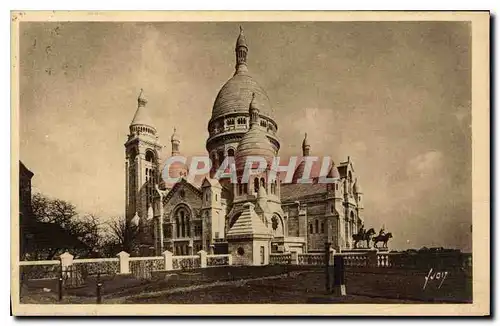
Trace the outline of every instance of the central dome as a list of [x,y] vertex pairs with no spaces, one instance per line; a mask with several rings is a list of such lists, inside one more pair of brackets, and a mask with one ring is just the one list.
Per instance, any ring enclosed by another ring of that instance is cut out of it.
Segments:
[[259,107],[261,114],[272,117],[272,108],[268,96],[261,86],[250,76],[248,74],[239,72],[226,82],[219,92],[214,103],[212,114],[212,119],[214,119],[230,113],[248,113],[248,108],[252,98],[252,94],[255,94],[256,99],[259,103]]

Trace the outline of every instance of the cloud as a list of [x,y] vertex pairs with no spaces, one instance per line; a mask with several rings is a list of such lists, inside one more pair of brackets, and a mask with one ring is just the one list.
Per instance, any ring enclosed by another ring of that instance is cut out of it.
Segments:
[[421,178],[426,177],[433,176],[440,171],[443,163],[443,156],[441,152],[432,150],[422,154],[420,154],[410,160],[407,167],[407,172],[409,176],[417,176]]

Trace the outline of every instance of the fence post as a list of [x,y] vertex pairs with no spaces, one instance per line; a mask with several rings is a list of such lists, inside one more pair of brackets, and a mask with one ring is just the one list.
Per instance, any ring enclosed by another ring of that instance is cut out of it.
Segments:
[[378,251],[376,250],[372,250],[367,253],[367,261],[366,265],[369,267],[377,267],[378,262]]
[[198,254],[200,258],[200,268],[206,268],[207,266],[207,252],[203,250],[200,250],[198,253]]
[[344,257],[340,254],[334,256],[334,280],[333,291],[334,295],[339,296],[345,296],[346,294],[345,278]]
[[60,267],[60,271],[58,281],[58,300],[61,301],[62,301],[63,295],[63,280],[62,267],[62,263],[61,261]]
[[96,285],[96,302],[97,304],[101,304],[102,302],[102,295],[101,291],[102,287],[102,281],[101,283],[100,273],[97,274]]
[[119,261],[120,267],[119,274],[129,274],[130,272],[129,260],[130,254],[124,251],[122,251],[116,255],[119,257]]
[[169,271],[172,270],[173,270],[173,264],[172,260],[173,253],[167,250],[163,252],[164,262],[165,270]]
[[330,251],[331,243],[327,242],[325,242],[325,277],[326,275],[325,282],[326,282],[325,287],[327,293],[329,293],[330,289],[330,266],[329,268],[330,262]]
[[330,247],[329,251],[330,255],[330,259],[329,257],[332,267],[334,264],[334,259],[336,252],[336,250],[332,247]]
[[65,252],[59,256],[61,262],[61,266],[62,274],[63,279],[67,278],[70,271],[71,267],[73,264],[73,258],[75,257],[68,252]]

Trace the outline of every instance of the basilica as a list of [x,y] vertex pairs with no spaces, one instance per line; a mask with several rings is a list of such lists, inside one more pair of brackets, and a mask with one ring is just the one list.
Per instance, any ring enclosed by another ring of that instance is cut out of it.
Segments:
[[[212,171],[198,183],[187,181],[188,166],[178,162],[170,166],[168,172],[170,176],[178,179],[175,183],[167,184],[162,176],[163,162],[160,155],[163,147],[158,136],[158,132],[147,108],[147,101],[141,91],[136,112],[129,127],[129,134],[125,144],[126,194],[126,217],[128,224],[138,225],[138,255],[159,255],[167,249],[177,255],[192,255],[201,250],[216,254],[232,254],[233,264],[248,265],[267,264],[271,252],[323,252],[325,242],[331,242],[334,249],[339,250],[352,248],[352,236],[363,223],[363,195],[350,158],[328,167],[328,176],[336,180],[332,183],[320,183],[317,175],[312,175],[312,183],[297,182],[302,176],[306,168],[305,158],[312,154],[306,133],[302,143],[302,153],[297,153],[301,158],[294,169],[292,182],[284,182],[279,173],[272,178],[269,166],[250,178],[249,182],[242,182],[241,177],[247,157],[262,156],[268,164],[278,155],[280,148],[278,121],[274,119],[272,103],[266,92],[251,76],[247,62],[248,46],[241,28],[235,47],[236,65],[234,75],[224,84],[215,98],[211,116],[208,121],[208,138],[206,142],[206,150],[212,164]],[[226,178],[214,178],[215,171],[229,156],[234,159],[238,180],[237,184]],[[175,129],[170,139],[172,156],[181,155],[181,138]]]

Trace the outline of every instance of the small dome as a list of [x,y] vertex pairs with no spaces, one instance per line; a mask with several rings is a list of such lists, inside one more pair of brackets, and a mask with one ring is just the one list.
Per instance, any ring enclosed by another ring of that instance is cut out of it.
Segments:
[[260,114],[267,116],[272,117],[272,110],[268,95],[263,89],[252,77],[245,73],[238,73],[226,82],[219,92],[214,103],[212,113],[212,119],[214,119],[230,113],[248,113],[249,105],[252,99],[252,94],[255,94],[256,100],[259,104]]
[[145,108],[148,102],[147,101],[144,97],[143,95],[143,91],[141,88],[141,91],[139,95],[137,100],[138,102],[138,106],[135,114],[130,125],[131,127],[136,125],[140,125],[152,127],[154,128],[153,121],[150,117],[148,113],[146,108]]
[[235,164],[238,171],[244,169],[245,165],[246,159],[251,156],[256,156],[264,158],[268,164],[268,166],[272,164],[272,162],[275,156],[275,151],[267,137],[262,129],[255,124],[250,130],[245,133],[238,146],[235,155]]

